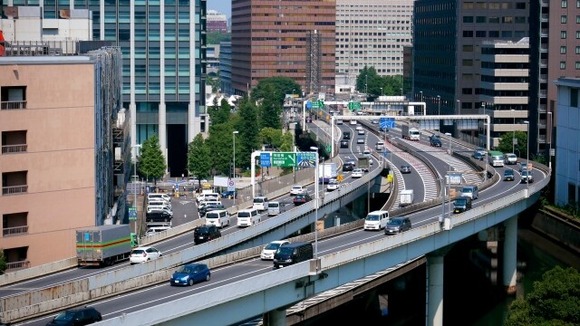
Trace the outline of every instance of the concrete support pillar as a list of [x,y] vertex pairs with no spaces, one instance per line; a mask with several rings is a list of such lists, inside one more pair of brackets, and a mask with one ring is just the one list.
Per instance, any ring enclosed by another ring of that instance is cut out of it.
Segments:
[[444,259],[444,255],[434,254],[429,254],[427,257],[427,305],[426,326],[439,326],[443,325],[443,305]]
[[517,270],[517,216],[514,216],[504,222],[505,229],[504,234],[503,259],[503,283],[506,288],[506,292],[511,295],[516,294]]
[[286,311],[285,309],[283,310],[273,310],[266,313],[263,317],[263,325],[266,326],[285,326],[286,324]]
[[159,131],[159,143],[161,151],[164,156],[166,164],[167,164],[168,160],[167,153],[167,137],[166,108],[166,104],[162,101],[159,105],[158,115],[159,121],[158,129]]

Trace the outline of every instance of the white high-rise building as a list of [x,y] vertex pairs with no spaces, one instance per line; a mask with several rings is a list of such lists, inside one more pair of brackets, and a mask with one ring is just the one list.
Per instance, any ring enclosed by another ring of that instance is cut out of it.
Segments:
[[336,0],[336,85],[337,89],[355,85],[356,78],[365,67],[374,67],[380,76],[389,76],[403,75],[403,47],[412,45],[412,34],[413,0],[395,0],[391,1],[371,0],[360,0],[356,1],[344,0]]

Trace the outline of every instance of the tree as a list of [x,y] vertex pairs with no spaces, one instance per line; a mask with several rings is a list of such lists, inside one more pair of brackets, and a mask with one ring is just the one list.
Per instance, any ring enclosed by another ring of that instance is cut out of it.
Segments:
[[205,179],[210,176],[211,162],[210,151],[206,145],[202,135],[198,134],[188,146],[188,164],[187,164],[189,173],[195,176],[198,181]]
[[236,165],[243,168],[246,168],[250,166],[250,157],[252,152],[260,147],[259,140],[259,134],[257,108],[255,104],[247,98],[242,99],[239,105],[239,112],[240,120],[237,126],[237,130],[239,131],[239,141],[240,148],[236,157]]
[[281,129],[282,125],[281,120],[281,114],[283,110],[283,103],[284,95],[280,96],[281,89],[276,88],[274,84],[268,84],[264,87],[265,89],[265,93],[263,98],[261,99],[259,107],[260,124],[260,128],[268,128]]
[[165,159],[160,148],[158,136],[154,134],[153,136],[144,141],[141,148],[141,154],[140,158],[138,162],[138,169],[140,174],[146,176],[148,180],[149,178],[153,178],[156,184],[157,180],[165,175],[166,170],[167,166],[166,167]]
[[512,151],[513,138],[515,138],[518,144],[514,146],[514,153],[520,157],[525,158],[527,155],[527,133],[522,131],[515,131],[514,133],[510,132],[505,133],[501,136],[499,144],[496,149],[505,153],[511,153]]
[[251,97],[253,101],[257,101],[263,99],[272,95],[270,87],[273,87],[276,91],[274,100],[282,105],[284,100],[285,94],[290,94],[301,93],[301,86],[292,79],[288,77],[271,77],[260,80],[256,86],[252,89],[251,93]]
[[4,253],[2,249],[0,249],[0,275],[4,274],[5,270],[6,272],[7,267],[6,256],[5,258]]
[[208,112],[210,116],[212,126],[217,124],[221,124],[225,123],[229,121],[231,116],[231,107],[226,99],[222,99],[218,106],[217,96],[214,100],[214,104],[212,108],[208,108]]
[[[232,124],[224,123],[225,124],[212,125],[210,129],[210,136],[205,140],[206,148],[211,149],[209,156],[209,160],[211,163],[210,171],[212,168],[215,174],[230,175],[232,167],[233,155],[233,141],[234,137],[233,134],[234,128]],[[236,138],[236,144],[238,144],[240,140]],[[235,151],[239,151],[237,147]]]
[[580,273],[575,269],[571,267],[564,269],[559,266],[557,266],[543,274],[541,281],[534,281],[533,290],[523,298],[516,299],[510,306],[505,324],[506,326],[565,325],[580,325],[580,282]]

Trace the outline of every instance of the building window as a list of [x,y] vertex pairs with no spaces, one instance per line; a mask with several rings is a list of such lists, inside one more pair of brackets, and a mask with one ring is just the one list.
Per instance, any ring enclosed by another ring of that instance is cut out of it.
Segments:
[[11,236],[26,234],[28,231],[28,226],[27,221],[28,213],[24,212],[25,213],[20,213],[4,214],[3,217],[2,233],[4,237]]
[[567,52],[567,47],[565,46],[560,46],[560,53],[562,54],[566,54]]
[[499,38],[500,34],[499,31],[489,31],[489,37],[492,38]]
[[26,86],[10,86],[6,87],[2,87],[0,90],[0,110],[26,109]]
[[10,195],[17,194],[26,193],[28,189],[27,180],[27,171],[18,171],[14,172],[8,172],[2,173],[2,195]]
[[567,16],[565,15],[561,15],[561,22],[562,24],[566,24],[567,22]]
[[27,151],[27,142],[26,137],[27,133],[24,129],[19,131],[3,131],[1,134],[2,139],[1,140],[1,154],[21,153]]
[[567,37],[567,32],[565,31],[561,31],[560,37],[562,38],[560,39],[566,39]]
[[561,70],[565,70],[566,68],[566,62],[564,61],[560,61],[560,68]]
[[580,0],[576,0],[576,8],[580,8]]
[[580,54],[580,46],[576,46],[575,49],[575,54]]
[[476,19],[476,23],[485,23],[486,21],[486,17],[484,16],[477,16]]
[[476,31],[476,37],[481,38],[487,37],[486,36],[486,31]]
[[[463,37],[473,37],[473,31],[463,31]],[[579,34],[577,35],[580,35],[580,32],[578,32]]]
[[576,31],[576,39],[580,39],[580,31]]
[[580,62],[578,61],[576,61],[575,64],[575,68],[576,70],[580,70]]
[[561,0],[561,8],[567,8],[568,4],[567,0]]
[[472,16],[463,16],[463,23],[473,23],[474,21],[474,17]]
[[[570,106],[573,107],[578,107],[578,89],[576,88],[571,88],[570,93]],[[580,166],[579,164],[579,168],[580,170]]]

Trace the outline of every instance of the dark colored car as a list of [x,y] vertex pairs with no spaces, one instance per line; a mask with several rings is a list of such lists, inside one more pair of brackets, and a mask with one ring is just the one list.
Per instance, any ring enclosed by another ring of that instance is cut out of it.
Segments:
[[434,135],[430,137],[430,145],[434,147],[441,147],[442,145],[441,139],[438,136]]
[[201,217],[205,216],[206,213],[213,210],[220,210],[225,209],[225,206],[223,204],[215,203],[209,203],[205,205],[202,205],[204,206],[198,208],[198,211]]
[[483,160],[484,158],[484,154],[480,152],[476,151],[478,152],[474,152],[472,156],[474,159]]
[[146,214],[146,222],[168,222],[172,220],[172,215],[169,213],[165,211],[155,211],[147,213]]
[[515,175],[513,169],[505,169],[503,175],[503,180],[506,181],[514,181],[515,179]]
[[84,307],[80,308],[69,309],[64,311],[55,316],[46,326],[53,325],[86,325],[94,323],[102,320],[102,316],[95,308],[91,307]]
[[222,198],[228,198],[230,199],[237,198],[237,192],[234,190],[227,190],[221,193],[221,195]]
[[281,245],[275,253],[273,260],[274,269],[298,263],[309,260],[313,258],[313,249],[312,244],[308,243],[299,242],[293,243]]
[[343,138],[346,139],[351,139],[351,133],[347,131],[346,131],[344,132],[343,133]]
[[472,201],[470,197],[460,197],[455,200],[453,204],[454,208],[453,209],[453,213],[461,213],[466,211],[472,208]]
[[348,148],[349,146],[349,142],[345,140],[342,140],[340,143],[340,148]]
[[385,227],[385,235],[400,233],[408,230],[412,227],[410,219],[406,217],[394,217],[389,220],[389,221]]
[[346,162],[343,164],[342,171],[351,171],[353,170],[355,165],[351,163],[347,162]]
[[182,265],[178,270],[173,273],[170,279],[170,285],[186,285],[191,286],[195,283],[205,281],[209,281],[211,278],[211,272],[206,264],[196,263]]
[[213,225],[202,225],[204,226],[199,226],[194,229],[194,242],[196,245],[221,237],[221,233],[217,226]]
[[296,205],[300,205],[312,200],[312,197],[307,193],[302,193],[304,194],[299,194],[294,197],[293,199],[293,203]]
[[406,174],[412,173],[411,172],[411,167],[408,165],[402,165],[400,168],[401,173]]

